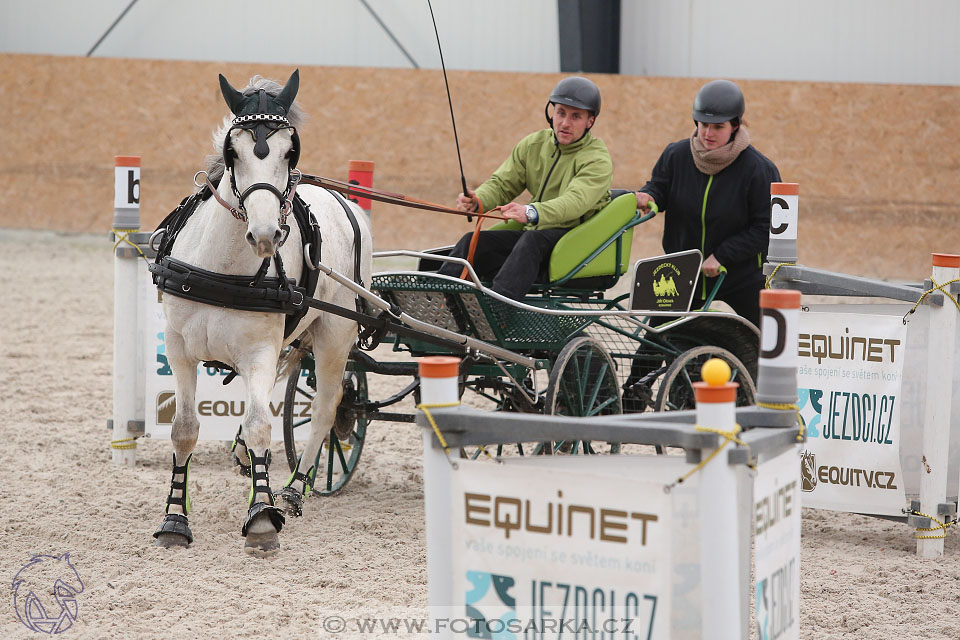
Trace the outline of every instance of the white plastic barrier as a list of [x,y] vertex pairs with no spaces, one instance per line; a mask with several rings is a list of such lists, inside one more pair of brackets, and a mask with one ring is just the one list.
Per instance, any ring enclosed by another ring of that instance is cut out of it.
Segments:
[[[420,420],[423,431],[430,632],[439,638],[475,637],[747,638],[752,625],[760,638],[799,638],[800,504],[797,429],[789,426],[788,441],[761,455],[755,472],[731,462],[734,446],[700,448],[701,463],[678,456],[632,455],[592,456],[506,456],[494,461],[460,459],[449,439],[475,437],[499,443],[495,431],[521,439],[538,438],[579,420],[584,433],[598,440],[613,437],[603,429],[628,426],[628,419],[576,419],[547,416],[484,413],[468,409],[449,410],[457,383],[455,366],[443,381],[433,380],[423,388]],[[688,418],[703,430],[737,436],[735,405],[737,385],[726,381],[696,382],[697,412]],[[755,619],[749,619],[750,534],[755,529]],[[690,429],[660,422],[658,429]],[[636,421],[653,422],[656,416],[642,415]],[[421,377],[432,377],[421,365]],[[767,436],[759,429],[749,435]]]
[[[774,285],[799,289],[805,294],[849,297],[883,297],[904,302],[887,304],[807,304],[800,316],[798,406],[808,426],[808,440],[802,459],[804,506],[904,518],[918,530],[918,554],[928,557],[942,555],[944,530],[936,524],[956,520],[956,499],[960,490],[960,404],[952,400],[960,390],[958,323],[960,256],[934,253],[932,278],[920,286],[907,286],[832,273],[795,265],[796,253],[779,241],[774,252],[775,236],[783,236],[783,225],[796,227],[795,218],[785,219],[781,210],[780,219],[772,217],[769,273]],[[773,209],[798,209],[796,202],[775,202],[778,196],[771,196]],[[783,185],[771,185],[772,194]]]

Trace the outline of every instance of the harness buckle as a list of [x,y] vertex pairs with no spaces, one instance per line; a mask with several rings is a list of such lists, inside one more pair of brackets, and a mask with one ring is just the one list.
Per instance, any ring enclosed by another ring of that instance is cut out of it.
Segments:
[[304,301],[305,298],[303,293],[299,291],[295,290],[292,292],[295,294],[299,294],[301,299],[297,302],[292,302],[292,304],[296,307],[300,307],[303,305]]
[[316,264],[314,264],[311,257],[312,243],[306,243],[303,248],[304,256],[304,261],[308,268],[312,271],[316,271],[319,267],[319,259]]

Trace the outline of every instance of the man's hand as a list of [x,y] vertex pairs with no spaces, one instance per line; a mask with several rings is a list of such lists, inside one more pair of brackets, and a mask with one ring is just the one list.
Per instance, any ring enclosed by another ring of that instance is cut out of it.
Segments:
[[712,253],[702,264],[702,271],[706,277],[717,277],[719,274],[722,266]]
[[518,203],[510,203],[500,208],[500,213],[505,217],[523,224],[527,224],[526,206]]
[[476,213],[479,209],[479,201],[474,192],[468,189],[468,194],[464,195],[463,193],[459,194],[456,203],[455,208],[459,211],[470,213]]
[[649,203],[654,200],[650,195],[644,192],[637,191],[635,193],[637,200],[637,209],[649,209]]

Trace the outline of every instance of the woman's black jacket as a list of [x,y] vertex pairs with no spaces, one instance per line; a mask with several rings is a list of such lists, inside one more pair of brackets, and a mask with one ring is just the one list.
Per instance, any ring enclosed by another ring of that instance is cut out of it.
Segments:
[[[705,259],[712,254],[728,271],[722,290],[730,291],[762,277],[762,265],[767,253],[770,219],[770,182],[780,182],[780,174],[775,164],[750,145],[726,168],[713,176],[702,173],[694,164],[689,138],[667,145],[653,169],[651,179],[640,189],[653,197],[664,216],[663,250],[668,253],[696,248],[701,250]],[[701,286],[700,296],[705,298],[705,287]]]

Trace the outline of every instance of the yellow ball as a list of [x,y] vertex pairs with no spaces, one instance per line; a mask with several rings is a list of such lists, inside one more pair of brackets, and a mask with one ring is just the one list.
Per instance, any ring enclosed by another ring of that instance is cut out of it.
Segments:
[[709,385],[714,386],[722,385],[730,380],[731,370],[729,366],[724,360],[717,358],[712,358],[702,365],[701,374],[701,379]]

